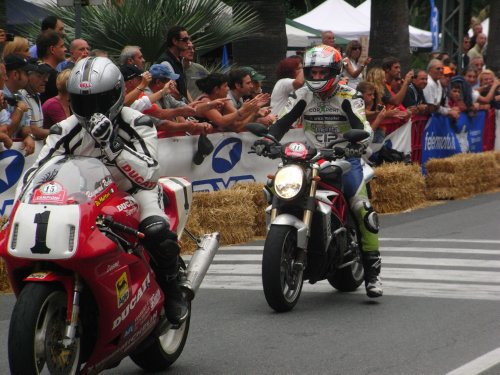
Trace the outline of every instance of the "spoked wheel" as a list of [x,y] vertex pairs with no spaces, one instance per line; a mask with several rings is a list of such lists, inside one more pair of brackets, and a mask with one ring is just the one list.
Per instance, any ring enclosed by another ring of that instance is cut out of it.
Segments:
[[362,283],[364,279],[364,271],[362,263],[362,257],[359,231],[352,215],[349,211],[346,225],[347,233],[345,238],[347,242],[346,245],[347,253],[344,259],[344,262],[348,262],[353,261],[350,265],[340,269],[338,269],[330,276],[328,278],[329,283],[338,290],[344,292],[350,292],[356,290]]
[[181,354],[187,339],[190,325],[191,309],[191,304],[189,304],[189,314],[186,320],[181,324],[179,328],[173,329],[171,325],[168,325],[163,333],[157,338],[155,338],[151,344],[145,347],[141,347],[139,351],[131,354],[130,357],[139,367],[149,372],[159,372],[165,370],[176,361]]
[[283,312],[290,311],[296,304],[300,296],[303,284],[303,268],[294,266],[297,254],[296,241],[296,229],[289,226],[271,226],[264,246],[262,266],[262,278],[265,297],[270,307],[279,312]]
[[27,284],[19,296],[13,311],[9,331],[8,348],[10,369],[12,374],[40,374],[46,363],[48,369],[51,374],[78,374],[80,365],[80,340],[78,336],[71,345],[65,345],[63,341],[65,336],[66,320],[66,307],[67,302],[66,293],[55,285],[38,283]]

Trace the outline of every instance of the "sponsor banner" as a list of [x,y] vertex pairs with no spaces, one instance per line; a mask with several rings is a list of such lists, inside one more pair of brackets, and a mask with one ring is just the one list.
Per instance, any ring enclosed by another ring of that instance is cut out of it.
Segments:
[[451,125],[450,120],[447,116],[433,114],[424,130],[424,133],[422,139],[422,172],[426,175],[425,164],[431,158],[443,158],[448,157],[460,152],[461,148],[456,134]]
[[[165,138],[159,140],[159,150],[160,176],[185,176],[191,181],[195,192],[204,191],[213,191],[227,189],[239,182],[266,182],[268,173],[274,173],[280,160],[272,160],[249,153],[254,142],[259,138],[248,132],[239,133],[226,132],[211,134],[207,137],[213,143],[214,149],[212,153],[206,156],[200,165],[194,164],[192,160],[197,147],[198,136]],[[281,142],[299,141],[305,143],[305,137],[302,129],[292,129],[285,136]]]
[[466,129],[468,145],[468,151],[477,153],[483,151],[483,140],[484,128],[486,117],[486,111],[478,111],[475,116],[471,117],[467,116],[465,113],[461,113],[459,120],[461,122],[462,118],[466,125]]

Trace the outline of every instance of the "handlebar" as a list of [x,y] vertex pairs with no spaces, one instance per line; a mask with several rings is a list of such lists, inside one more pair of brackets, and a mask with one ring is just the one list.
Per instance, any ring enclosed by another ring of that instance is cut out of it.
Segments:
[[114,221],[111,216],[108,216],[104,217],[100,217],[101,223],[97,223],[99,224],[107,226],[112,229],[126,233],[130,234],[140,239],[144,238],[145,237],[144,233],[140,232],[135,229]]

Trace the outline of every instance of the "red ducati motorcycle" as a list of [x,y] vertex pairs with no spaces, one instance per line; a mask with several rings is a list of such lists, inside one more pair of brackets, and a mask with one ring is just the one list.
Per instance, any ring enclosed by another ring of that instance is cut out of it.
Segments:
[[[129,356],[138,366],[148,371],[162,371],[169,367],[180,356],[187,338],[190,322],[189,317],[178,326],[171,325],[166,319],[163,312],[164,295],[155,279],[148,254],[138,240],[145,235],[137,231],[139,223],[139,208],[134,198],[126,193],[119,191],[108,169],[98,159],[73,156],[59,156],[52,159],[39,168],[26,183],[13,208],[12,214],[0,233],[0,254],[5,260],[11,285],[17,298],[9,327],[8,350],[11,373],[24,375],[39,374],[46,367],[51,374],[92,374],[117,366],[124,357]],[[180,257],[178,279],[189,300],[193,299],[218,248],[218,233],[207,234],[198,239],[185,230],[199,245],[187,268]],[[191,207],[192,195],[191,184],[183,178],[161,178],[166,213],[170,219],[171,229],[181,236]]]

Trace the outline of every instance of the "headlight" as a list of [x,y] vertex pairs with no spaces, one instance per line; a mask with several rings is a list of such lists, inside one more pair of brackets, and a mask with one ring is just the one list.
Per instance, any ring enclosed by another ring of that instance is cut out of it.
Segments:
[[302,168],[296,165],[290,165],[284,167],[277,172],[274,181],[274,188],[276,193],[279,198],[286,200],[291,200],[295,198],[299,195],[302,190],[303,185],[304,181],[304,172]]

